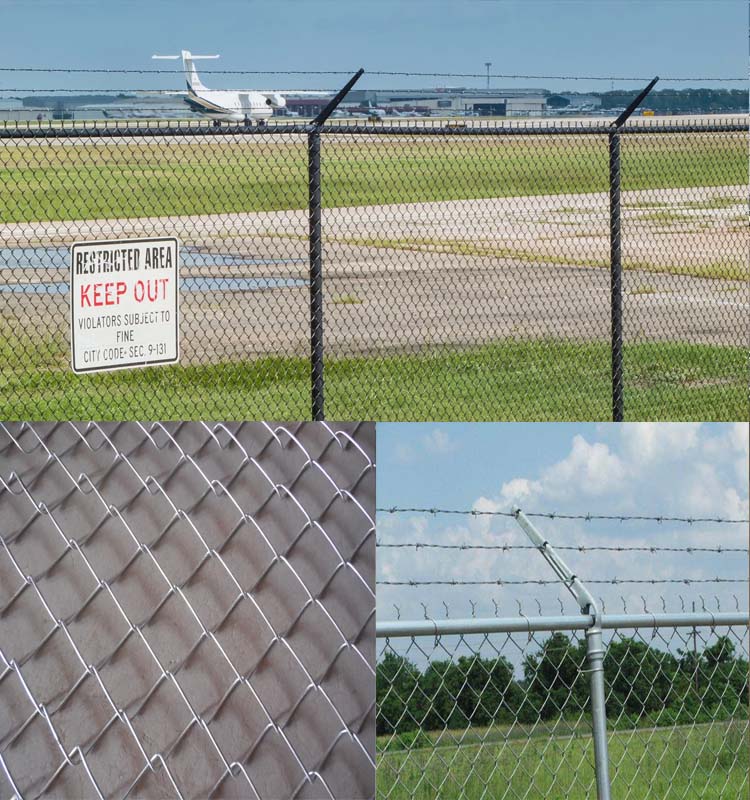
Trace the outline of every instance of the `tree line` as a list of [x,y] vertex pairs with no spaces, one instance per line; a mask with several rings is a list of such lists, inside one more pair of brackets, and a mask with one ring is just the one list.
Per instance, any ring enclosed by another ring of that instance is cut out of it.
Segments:
[[[477,654],[430,662],[424,670],[396,652],[388,651],[377,665],[377,735],[519,722],[528,723],[562,717],[577,717],[589,711],[589,677],[586,671],[586,639],[574,641],[563,633],[553,633],[536,652],[525,655],[522,665],[523,678],[517,677],[510,661],[502,655],[486,659]],[[666,652],[633,638],[614,639],[606,648],[604,663],[608,717],[617,723],[635,725],[646,716],[663,724],[678,724],[748,714],[748,662],[726,635],[698,652],[698,648]]]
[[[748,94],[746,90],[706,89],[693,89],[689,88],[680,90],[670,89],[652,91],[643,101],[641,108],[668,113],[746,112],[748,108]],[[623,90],[615,90],[599,94],[602,109],[625,107],[636,98],[640,89],[631,91]]]

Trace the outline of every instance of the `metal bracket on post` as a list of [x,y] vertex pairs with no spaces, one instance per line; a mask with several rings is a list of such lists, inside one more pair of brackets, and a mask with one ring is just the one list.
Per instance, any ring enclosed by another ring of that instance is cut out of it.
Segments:
[[585,631],[587,647],[587,661],[590,678],[591,696],[592,729],[594,745],[595,767],[598,800],[610,800],[610,787],[604,676],[603,669],[604,651],[602,637],[601,614],[595,600],[587,588],[562,559],[540,532],[523,513],[520,508],[514,508],[513,513],[518,524],[576,600],[582,612],[592,617],[592,623]]
[[612,386],[612,415],[614,421],[624,421],[623,338],[623,309],[621,234],[621,189],[620,166],[620,129],[652,89],[659,79],[657,75],[614,121],[608,138],[609,152],[610,237],[611,299],[611,364]]
[[312,419],[318,421],[324,419],[324,365],[323,288],[321,211],[321,141],[320,132],[322,126],[363,73],[364,69],[359,69],[313,121],[308,131],[309,227],[309,271],[311,370],[311,387]]

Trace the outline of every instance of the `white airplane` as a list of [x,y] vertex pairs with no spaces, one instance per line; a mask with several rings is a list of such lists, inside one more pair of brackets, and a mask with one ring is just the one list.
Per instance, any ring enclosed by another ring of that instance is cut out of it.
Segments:
[[179,94],[192,110],[208,116],[214,120],[255,121],[262,124],[273,115],[274,109],[284,108],[286,104],[285,94],[317,96],[324,97],[330,93],[299,90],[210,90],[201,82],[194,64],[195,60],[218,59],[220,55],[195,55],[184,49],[180,55],[153,55],[151,59],[174,60],[182,59],[187,86],[187,92],[165,91],[160,94]]
[[372,101],[368,101],[367,111],[362,111],[354,110],[349,112],[349,116],[356,118],[364,118],[372,121],[385,119],[387,114],[386,110],[378,107],[373,106]]

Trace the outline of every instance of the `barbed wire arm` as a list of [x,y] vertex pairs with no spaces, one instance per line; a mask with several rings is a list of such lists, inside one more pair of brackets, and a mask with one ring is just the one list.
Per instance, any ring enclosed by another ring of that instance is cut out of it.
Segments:
[[593,596],[586,587],[567,565],[541,533],[529,520],[519,508],[514,508],[513,513],[518,524],[536,548],[575,598],[583,614],[591,614],[596,624],[600,625],[600,610]]
[[517,506],[512,510],[518,524],[577,601],[582,612],[592,616],[593,624],[585,630],[587,663],[590,677],[592,725],[596,771],[597,795],[598,800],[610,800],[610,787],[604,676],[604,651],[600,610],[592,594],[555,551],[546,538],[535,527]]

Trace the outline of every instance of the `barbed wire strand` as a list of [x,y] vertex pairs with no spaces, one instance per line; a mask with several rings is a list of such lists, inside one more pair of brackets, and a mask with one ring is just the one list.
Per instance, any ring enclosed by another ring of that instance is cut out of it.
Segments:
[[[434,77],[492,79],[523,80],[549,80],[647,82],[654,76],[549,75],[543,74],[448,72],[397,71],[391,70],[366,70],[365,75],[396,77]],[[20,73],[71,74],[184,74],[183,68],[108,68],[28,67],[0,67],[0,72]],[[344,70],[260,70],[206,69],[200,71],[204,74],[230,75],[352,75],[357,69]],[[668,76],[660,78],[660,82],[682,82],[691,81],[714,82],[746,82],[747,76]]]
[[[614,521],[625,522],[629,521],[674,522],[690,524],[701,523],[734,524],[750,524],[750,518],[690,517],[663,515],[590,514],[575,514],[552,512],[525,512],[526,517],[588,521]],[[435,515],[494,516],[513,518],[517,516],[511,511],[437,508],[421,507],[393,507],[377,507],[379,513],[395,514],[406,513],[423,513]]]
[[[87,93],[106,94],[131,94],[138,93],[171,95],[176,94],[187,94],[187,90],[180,88],[148,87],[117,87],[113,88],[101,87],[13,87],[0,87],[0,91],[4,93],[22,93],[27,94],[60,93],[83,94]],[[365,91],[374,93],[383,92],[393,93],[422,91],[429,92],[437,92],[443,87],[368,87]],[[295,91],[304,92],[315,92],[327,95],[336,93],[340,87],[334,85],[330,87],[305,87],[289,88],[273,91],[281,91],[285,94],[294,95]],[[249,87],[213,86],[206,91],[240,91]],[[458,87],[462,90],[479,91],[481,87]],[[503,86],[495,89],[490,89],[490,93],[503,93]],[[270,89],[261,87],[249,91],[270,91]],[[537,92],[544,91],[543,87],[533,90]],[[486,93],[487,89],[481,88],[481,91]],[[515,88],[510,91],[520,91]]]
[[[750,552],[749,548],[729,547],[697,547],[687,546],[679,547],[657,546],[597,546],[575,545],[556,545],[554,549],[581,552],[605,551],[610,552],[675,552],[691,554],[696,553],[715,553],[719,554],[742,553]],[[534,545],[513,545],[505,544],[493,545],[471,544],[457,544],[453,545],[424,542],[406,542],[398,543],[377,541],[377,546],[385,548],[409,548],[422,549],[504,551],[521,550],[539,550]]]
[[[493,586],[526,585],[565,585],[566,581],[545,579],[532,579],[514,580],[510,579],[480,580],[447,580],[442,580],[376,581],[376,585],[413,587],[430,586]],[[647,585],[678,584],[688,585],[697,584],[708,584],[749,583],[750,579],[746,578],[739,578],[735,579],[715,577],[711,578],[647,579],[620,579],[616,578],[592,580],[581,579],[585,584],[602,585],[642,584]]]

